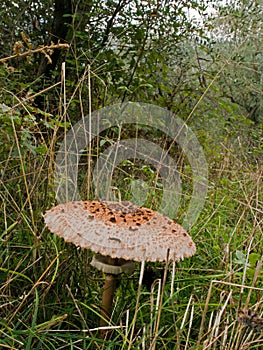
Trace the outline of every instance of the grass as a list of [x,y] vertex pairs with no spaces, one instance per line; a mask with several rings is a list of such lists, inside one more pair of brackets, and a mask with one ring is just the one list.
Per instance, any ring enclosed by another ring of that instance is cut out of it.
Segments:
[[[109,325],[111,332],[107,339],[100,339],[98,329],[103,280],[103,276],[89,265],[92,255],[90,251],[81,250],[51,234],[44,226],[42,216],[55,202],[52,180],[56,146],[64,130],[60,118],[55,123],[46,117],[45,122],[48,128],[41,128],[29,111],[27,122],[22,123],[14,114],[2,128],[1,132],[10,138],[2,147],[1,176],[1,191],[0,282],[0,347],[4,349],[122,349],[263,349],[262,324],[263,305],[262,230],[262,172],[261,163],[263,152],[258,143],[262,142],[262,135],[256,134],[253,145],[247,142],[246,130],[237,143],[233,142],[241,130],[231,130],[231,138],[225,138],[220,145],[220,152],[213,153],[209,141],[203,144],[210,170],[209,189],[205,206],[191,233],[197,245],[196,256],[176,264],[146,264],[146,280],[141,278],[143,271],[138,264],[136,271],[130,276],[122,276],[114,303],[112,319]],[[245,310],[250,309],[257,313],[249,324],[249,315],[238,321],[239,309]],[[145,168],[139,169],[133,164],[128,170],[134,171],[135,177],[142,172],[147,179]],[[117,185],[125,196],[128,192],[126,178]],[[154,175],[150,170],[150,187],[154,182]]]

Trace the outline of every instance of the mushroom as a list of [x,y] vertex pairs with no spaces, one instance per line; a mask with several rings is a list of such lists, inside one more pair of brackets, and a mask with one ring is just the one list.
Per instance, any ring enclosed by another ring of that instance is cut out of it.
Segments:
[[134,271],[134,261],[140,262],[145,261],[165,261],[167,258],[167,251],[169,251],[169,261],[178,261],[191,256],[195,253],[196,249],[195,245],[190,236],[179,224],[156,211],[146,208],[137,206],[128,201],[115,202],[105,201],[79,201],[60,204],[48,210],[44,216],[45,222],[49,230],[65,240],[83,248],[87,248],[98,254],[94,256],[91,265],[97,268],[105,273],[105,281],[102,299],[101,326],[106,324],[104,319],[110,317],[113,299],[116,287],[117,274],[128,273]]

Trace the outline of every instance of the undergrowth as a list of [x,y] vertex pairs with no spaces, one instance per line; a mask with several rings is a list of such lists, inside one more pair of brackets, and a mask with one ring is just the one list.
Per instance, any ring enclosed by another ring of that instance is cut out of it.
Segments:
[[[69,124],[63,121],[63,112],[56,117],[37,110],[42,117],[36,121],[34,110],[25,104],[22,109],[11,109],[2,103],[0,114],[1,185],[0,290],[0,346],[4,349],[216,349],[258,349],[263,347],[262,329],[263,297],[263,256],[262,235],[263,205],[262,170],[263,148],[262,129],[252,124],[248,126],[242,117],[229,128],[222,129],[206,128],[200,121],[193,126],[205,152],[209,169],[209,187],[205,207],[190,233],[197,245],[197,253],[191,258],[176,264],[147,263],[141,285],[139,263],[134,274],[120,277],[107,339],[100,339],[98,328],[103,281],[103,275],[90,266],[92,253],[66,243],[46,230],[42,217],[46,210],[56,204],[53,183],[54,163],[57,149]],[[156,187],[156,170],[141,162],[136,163],[130,159],[116,168],[113,178],[117,193],[122,199],[131,199],[130,186],[141,176],[153,195],[148,196],[145,205],[155,207],[161,195],[161,186]],[[93,161],[106,143],[119,135],[110,132],[100,137],[100,149],[94,150]],[[183,182],[186,197],[192,190],[191,180]],[[174,149],[179,164],[185,158]],[[162,144],[163,135],[154,136]],[[87,178],[85,171],[80,177],[83,181]],[[151,130],[143,130],[152,136]],[[187,172],[187,166],[179,169]],[[179,210],[179,222],[183,213]],[[82,190],[86,196],[85,183]]]

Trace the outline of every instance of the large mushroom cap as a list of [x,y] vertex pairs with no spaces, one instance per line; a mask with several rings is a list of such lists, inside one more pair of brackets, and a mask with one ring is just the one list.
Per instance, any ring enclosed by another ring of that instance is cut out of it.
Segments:
[[65,239],[65,241],[73,243],[78,246],[90,249],[95,252],[115,258],[122,258],[127,260],[142,261],[165,261],[167,257],[167,251],[169,248],[169,260],[174,261],[178,261],[186,257],[190,257],[195,253],[196,249],[195,245],[188,233],[178,224],[169,218],[157,212],[147,208],[136,206],[127,201],[119,202],[95,201],[77,201],[58,205],[47,211],[44,217],[46,223],[50,231]]

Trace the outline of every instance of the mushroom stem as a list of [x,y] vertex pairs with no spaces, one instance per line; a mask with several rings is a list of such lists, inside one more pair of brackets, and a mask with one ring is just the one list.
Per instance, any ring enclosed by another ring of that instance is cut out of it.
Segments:
[[[107,319],[108,320],[109,320],[111,316],[112,310],[113,300],[116,289],[117,283],[117,279],[116,275],[110,274],[106,274],[105,277],[105,282],[103,288],[102,303],[101,314],[100,323],[100,327],[104,327],[108,325]],[[107,332],[105,329],[101,329],[100,336],[104,338],[104,337]]]
[[[134,271],[135,266],[134,262],[122,259],[116,258],[112,258],[109,256],[103,256],[99,254],[96,254],[91,261],[91,265],[99,270],[104,272],[105,276],[105,280],[103,288],[102,303],[100,317],[100,327],[106,327],[111,316],[114,296],[117,286],[118,275],[122,273],[130,273]],[[100,332],[100,337],[103,339],[108,332],[102,328]]]
[[117,279],[115,275],[111,274],[106,274],[105,279],[104,288],[103,286],[102,304],[102,308],[101,315],[102,317],[100,321],[100,326],[105,326],[108,324],[105,320],[105,319],[109,319],[111,315],[112,309],[113,300],[116,289],[116,285]]

